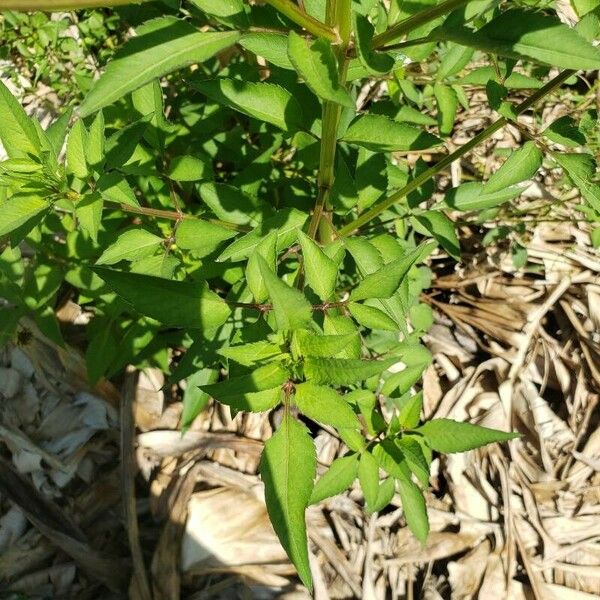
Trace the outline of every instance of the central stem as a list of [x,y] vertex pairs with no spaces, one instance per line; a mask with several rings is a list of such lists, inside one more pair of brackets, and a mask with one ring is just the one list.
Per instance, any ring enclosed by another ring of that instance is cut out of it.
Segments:
[[[315,239],[324,209],[327,205],[335,177],[335,162],[337,143],[337,132],[342,108],[339,104],[323,100],[322,119],[322,127],[319,170],[317,180],[318,194],[308,230],[308,236]],[[331,0],[327,6],[327,25],[335,30],[339,35],[340,43],[335,46],[334,50],[338,63],[338,74],[340,86],[344,86],[346,82],[348,64],[347,51],[351,34],[351,0]]]

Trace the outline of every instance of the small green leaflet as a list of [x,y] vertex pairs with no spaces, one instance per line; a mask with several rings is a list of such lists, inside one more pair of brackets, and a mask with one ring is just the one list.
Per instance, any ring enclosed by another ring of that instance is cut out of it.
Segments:
[[295,340],[299,354],[303,356],[324,357],[330,357],[335,356],[360,339],[357,331],[346,334],[336,335],[321,335],[305,330],[300,330],[296,332]]
[[206,256],[214,251],[225,241],[235,236],[237,232],[231,229],[205,221],[198,219],[184,219],[179,225],[176,231],[175,240],[178,247],[182,249],[191,251],[200,258]]
[[540,12],[512,9],[502,13],[475,33],[462,26],[443,26],[430,33],[431,37],[440,41],[451,41],[487,52],[515,58],[526,58],[564,69],[600,69],[600,50],[589,43],[574,30],[560,22],[558,18],[545,15]]
[[220,402],[233,408],[237,411],[262,412],[271,409],[279,403],[283,394],[281,387],[288,377],[287,371],[277,363],[273,363],[257,368],[248,375],[230,378],[224,381],[209,385],[200,386],[202,390]]
[[312,420],[335,427],[336,429],[345,428],[353,428],[358,429],[360,425],[357,417],[348,403],[334,390],[328,387],[316,385],[309,382],[295,385],[295,394],[294,398],[300,412]]
[[185,390],[183,398],[183,409],[181,417],[181,425],[182,433],[186,432],[192,424],[195,419],[206,406],[210,398],[208,394],[202,390],[199,386],[216,382],[219,374],[217,369],[204,368],[197,371],[187,378]]
[[403,278],[408,274],[413,265],[425,259],[435,248],[436,244],[432,242],[422,244],[414,250],[398,260],[393,261],[385,265],[380,269],[366,276],[350,294],[350,300],[355,301],[376,298],[390,298],[397,290],[402,282]]
[[424,488],[429,485],[429,465],[418,442],[414,439],[408,436],[403,436],[399,439],[395,440],[395,444],[399,447],[410,469]]
[[323,301],[330,299],[334,292],[337,279],[338,265],[330,258],[325,253],[314,241],[301,231],[299,229],[298,234],[298,238],[302,250],[303,262],[307,283],[319,297]]
[[398,479],[399,487],[399,492],[401,499],[405,517],[407,524],[411,531],[420,542],[424,544],[426,542],[429,532],[429,522],[425,500],[421,491],[415,483],[408,477],[403,477]]
[[323,328],[324,333],[328,336],[354,334],[354,339],[346,345],[344,349],[334,355],[329,355],[339,358],[359,358],[361,355],[361,341],[358,333],[358,329],[351,319],[343,315],[334,315],[326,313],[324,317]]
[[395,121],[383,115],[368,114],[359,117],[351,123],[341,140],[350,144],[361,146],[374,152],[385,152],[419,150],[428,149],[442,144],[442,140],[437,137],[411,125]]
[[298,290],[289,286],[277,277],[277,275],[271,271],[268,265],[262,256],[257,255],[260,271],[272,302],[276,321],[278,329],[282,331],[300,329],[309,327],[312,320],[312,307],[303,294]]
[[218,327],[226,321],[231,311],[227,304],[222,299],[209,289],[205,282],[181,281],[171,281],[156,277],[112,270],[104,267],[92,267],[93,271],[104,280],[109,287],[140,313],[155,318],[166,326],[208,329]]
[[[16,195],[6,201],[0,204],[0,236],[3,236],[17,229],[31,220],[31,229],[35,226],[39,220],[43,218],[43,212],[50,208],[50,204],[38,196]],[[38,218],[34,223],[33,219],[36,217]]]
[[24,110],[3,82],[0,80],[0,140],[9,158],[23,158],[39,155],[41,143],[34,123],[27,115]]
[[585,135],[580,128],[576,120],[568,114],[554,121],[542,132],[542,135],[556,143],[569,147],[577,148],[586,145],[587,141]]
[[399,405],[398,421],[402,427],[408,429],[417,427],[419,422],[423,404],[423,393],[421,391],[412,396],[405,397],[399,401],[400,407]]
[[358,462],[359,454],[353,454],[351,455],[337,458],[331,464],[329,468],[317,481],[313,489],[310,499],[310,504],[316,504],[327,498],[340,494],[351,486],[358,473]]
[[506,432],[443,418],[445,419],[432,419],[414,430],[424,435],[427,444],[434,450],[444,453],[465,452],[491,443],[507,441],[520,437],[519,433]]
[[277,66],[285,69],[294,70],[294,67],[289,58],[287,49],[288,45],[287,35],[283,34],[266,32],[261,32],[257,33],[251,33],[245,34],[239,39],[239,44],[251,52],[264,58],[268,61]]
[[[504,86],[509,89],[540,89],[543,85],[542,81],[515,71],[513,71],[503,82]],[[497,81],[497,74],[494,67],[482,67],[474,70],[458,81],[459,84],[475,85],[486,86],[487,82],[491,80]]]
[[460,260],[460,244],[454,223],[449,217],[442,212],[433,210],[424,212],[413,217],[423,228],[428,233],[437,241],[448,254],[457,260]]
[[281,355],[282,351],[279,345],[264,340],[261,341],[227,347],[218,351],[218,354],[238,363],[246,366],[250,366],[262,361],[269,360]]
[[317,96],[323,100],[339,104],[350,108],[354,108],[354,102],[347,91],[339,84],[339,79],[336,59],[330,44],[325,40],[320,38],[312,42],[291,30],[288,40],[288,55],[296,70],[305,81],[307,85]]
[[235,28],[244,28],[248,27],[248,19],[244,9],[244,4],[242,0],[220,0],[216,2],[213,0],[191,0],[191,2],[201,10],[206,13],[213,16],[218,20],[228,26]]
[[310,500],[316,474],[316,454],[314,444],[307,429],[287,413],[279,430],[266,442],[260,466],[261,477],[265,485],[265,497],[268,514],[281,543],[297,570],[301,580],[308,589],[312,592],[312,579],[309,564],[305,512]]
[[387,73],[393,68],[395,62],[393,57],[372,50],[371,45],[374,34],[374,28],[366,16],[356,12],[354,14],[354,27],[357,51],[360,62],[366,68],[369,73],[377,75]]
[[275,273],[277,266],[277,232],[274,230],[261,240],[249,258],[247,264],[245,272],[247,284],[256,302],[263,302],[268,298],[269,292],[263,278],[258,257],[262,257],[272,272]]
[[138,207],[139,203],[131,187],[125,178],[116,172],[102,174],[98,180],[96,186],[97,190],[103,197],[107,201]]
[[390,477],[384,480],[379,487],[376,502],[369,507],[371,512],[379,512],[390,504],[394,496],[395,490],[395,479]]
[[579,189],[584,198],[597,213],[600,213],[600,184],[591,181],[595,174],[596,168],[596,162],[593,156],[586,154],[567,154],[553,153],[552,156],[565,171],[573,182]]
[[458,98],[456,93],[452,87],[437,82],[434,87],[434,93],[438,109],[438,126],[440,135],[449,136],[452,132],[458,107]]
[[378,308],[366,304],[362,304],[355,302],[349,302],[347,306],[353,318],[361,325],[369,329],[378,330],[391,331],[396,332],[400,329],[397,323],[388,315]]
[[528,180],[533,177],[542,164],[543,157],[542,153],[538,148],[535,142],[529,140],[520,148],[511,154],[505,162],[490,178],[484,186],[483,191],[484,195],[496,193],[506,189],[515,184]]
[[484,185],[478,182],[468,182],[450,190],[446,193],[443,203],[449,207],[464,212],[468,212],[493,208],[517,197],[523,192],[523,188],[519,186],[513,186],[490,193],[486,193]]
[[212,170],[207,161],[211,161],[206,156],[204,160],[196,156],[188,155],[181,155],[173,158],[170,163],[168,174],[169,178],[175,181],[199,181],[205,179],[210,179],[212,175]]
[[66,155],[67,171],[73,174],[80,179],[85,179],[88,175],[88,169],[86,160],[87,140],[88,134],[82,120],[78,119],[74,124],[69,134],[67,141]]
[[123,260],[131,261],[152,255],[163,242],[163,238],[157,236],[142,228],[134,228],[126,231],[120,234],[116,241],[105,250],[96,262],[97,265],[111,265]]
[[322,358],[306,357],[304,364],[304,368],[306,379],[318,384],[343,385],[350,385],[367,379],[373,376],[378,375],[399,360],[394,357],[381,360],[344,359],[330,358]]
[[366,451],[361,454],[358,467],[358,477],[369,512],[373,512],[373,507],[376,505],[379,492],[379,465],[377,461],[369,451]]
[[193,87],[211,99],[219,103],[264,122],[274,125],[284,131],[294,131],[300,128],[302,123],[302,111],[300,105],[290,92],[275,84],[263,82],[252,82],[223,78],[194,83]]
[[235,43],[239,37],[239,32],[201,32],[187,22],[171,17],[162,17],[149,21],[137,29],[137,36],[125,43],[108,65],[104,73],[88,94],[79,110],[80,116],[84,117],[114,102],[122,97],[156,78],[191,64],[202,62]]
[[76,204],[76,216],[82,229],[88,233],[93,241],[97,243],[98,232],[101,224],[101,220],[104,201],[100,193],[93,192],[80,197]]

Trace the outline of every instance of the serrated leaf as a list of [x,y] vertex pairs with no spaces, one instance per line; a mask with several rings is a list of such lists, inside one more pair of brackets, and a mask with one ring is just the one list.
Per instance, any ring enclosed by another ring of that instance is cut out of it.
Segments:
[[358,53],[358,57],[361,63],[369,73],[377,75],[387,73],[393,68],[395,62],[394,58],[386,54],[373,51],[371,47],[375,31],[373,26],[366,16],[356,12],[354,14],[354,27],[356,48]]
[[337,279],[338,265],[330,258],[325,253],[314,241],[301,231],[299,229],[298,234],[298,239],[302,250],[303,260],[303,264],[307,283],[323,302],[330,299],[334,292]]
[[194,82],[193,87],[211,99],[219,103],[264,122],[274,125],[284,131],[294,131],[302,127],[302,110],[300,105],[290,92],[275,84],[263,82],[252,82],[223,78],[199,82]]
[[140,313],[154,318],[166,325],[176,327],[208,329],[217,327],[223,324],[231,312],[229,307],[222,299],[209,289],[205,282],[180,281],[169,281],[158,277],[122,272],[102,267],[92,267],[93,271],[106,282],[110,288]]
[[429,484],[429,465],[418,442],[408,436],[404,436],[395,440],[395,444],[399,447],[411,471],[416,477],[419,482],[426,488]]
[[484,446],[491,443],[507,441],[517,438],[521,434],[510,432],[506,432],[443,418],[444,419],[434,419],[415,429],[425,437],[429,446],[434,450],[444,453],[463,452]]
[[86,160],[87,140],[88,134],[82,120],[77,120],[73,126],[67,139],[66,160],[67,171],[73,174],[80,179],[85,179],[88,175],[88,169]]
[[126,231],[120,234],[115,242],[106,248],[102,254],[96,262],[97,265],[111,265],[123,260],[131,261],[152,255],[163,242],[163,238],[159,237],[142,228],[134,228]]
[[219,21],[231,27],[242,28],[248,27],[248,20],[244,8],[244,4],[242,0],[219,0],[216,2],[213,0],[191,0],[192,3],[204,12],[215,17]]
[[348,393],[345,396],[345,400],[349,403],[356,406],[361,413],[369,435],[375,436],[386,429],[386,423],[383,417],[374,392],[362,389],[358,389]]
[[41,149],[41,143],[34,123],[27,115],[22,107],[3,82],[0,80],[0,140],[9,158],[25,158],[31,156],[38,156]]
[[218,383],[200,386],[202,390],[221,403],[229,406],[238,411],[261,412],[269,410],[280,402],[283,394],[281,387],[288,377],[287,371],[278,363],[270,363],[256,369],[247,375],[230,378]]
[[102,196],[107,201],[138,207],[139,203],[131,187],[125,178],[118,173],[114,172],[102,174],[96,183],[96,189]]
[[181,425],[182,433],[186,432],[200,413],[205,408],[211,398],[200,386],[214,383],[217,381],[219,373],[217,369],[204,368],[197,371],[186,379],[186,385],[183,397],[183,408],[181,418]]
[[585,136],[578,126],[577,122],[570,115],[566,115],[554,121],[541,133],[552,141],[570,147],[578,147],[585,146],[587,141]]
[[50,204],[38,196],[16,195],[5,201],[0,204],[0,237],[12,232],[31,221],[31,229],[43,218],[43,213],[50,208]]
[[467,212],[483,210],[496,207],[519,196],[523,192],[523,188],[518,186],[513,186],[489,193],[485,192],[485,186],[478,182],[468,182],[450,190],[446,194],[444,198],[444,204],[456,210]]
[[429,149],[443,143],[441,139],[418,128],[407,124],[395,121],[383,115],[363,115],[351,123],[341,140],[347,143],[364,147],[374,152],[385,152],[419,150]]
[[370,506],[370,511],[374,513],[382,510],[390,504],[394,496],[395,490],[395,481],[392,477],[385,479],[379,486],[376,502]]
[[284,34],[265,32],[243,34],[238,43],[251,52],[264,58],[268,61],[277,66],[286,69],[293,70],[294,67],[288,56],[288,37]]
[[334,390],[328,387],[316,385],[309,382],[295,385],[295,394],[294,398],[300,412],[312,420],[335,427],[336,429],[345,428],[359,428],[359,423],[357,417],[348,403]]
[[330,42],[321,38],[314,41],[306,39],[294,31],[290,31],[288,39],[288,55],[296,70],[304,80],[309,88],[321,99],[327,101],[339,104],[350,108],[354,108],[354,102],[347,91],[340,85],[336,60]]
[[460,260],[460,242],[457,235],[454,222],[446,215],[440,211],[427,211],[415,216],[416,221],[437,241],[448,254],[457,260]]
[[593,156],[586,154],[564,154],[554,153],[552,156],[565,171],[570,178],[580,191],[582,195],[592,208],[598,213],[600,213],[600,184],[596,183],[592,180],[596,170],[596,162]]
[[274,314],[278,329],[284,331],[306,328],[309,327],[312,320],[312,307],[304,295],[298,290],[289,286],[277,277],[277,275],[271,271],[268,265],[262,256],[257,255],[258,262],[260,271],[272,302]]
[[386,381],[382,387],[381,393],[386,396],[390,396],[397,390],[400,396],[404,395],[416,382],[420,380],[425,369],[429,363],[418,363],[415,365],[411,365],[402,370],[392,374]]
[[393,357],[381,360],[342,359],[332,358],[324,358],[306,357],[304,364],[304,370],[306,379],[318,384],[343,385],[350,385],[380,374],[387,369],[399,359]]
[[359,454],[354,454],[337,458],[331,464],[329,468],[317,481],[313,489],[310,499],[310,504],[317,504],[323,500],[340,494],[350,487],[356,478],[358,473],[358,462]]
[[82,229],[88,233],[93,241],[97,242],[98,231],[100,227],[103,207],[103,198],[97,191],[84,195],[76,202],[76,216]]
[[345,349],[351,344],[355,343],[359,338],[357,330],[347,334],[335,335],[322,335],[304,330],[299,330],[296,334],[296,341],[298,348],[299,354],[303,356],[324,357],[332,357],[337,355]]
[[421,391],[414,395],[406,397],[401,400],[398,413],[398,420],[401,426],[406,429],[414,428],[418,426],[420,419],[421,412],[423,404],[423,393]]
[[187,22],[169,16],[151,20],[138,28],[137,35],[122,46],[86,97],[80,109],[80,116],[84,117],[110,104],[154,79],[191,64],[203,62],[236,42],[240,34],[236,32],[201,32]]
[[205,221],[198,219],[184,219],[179,225],[176,231],[175,240],[178,247],[182,249],[192,251],[197,257],[201,258],[213,252],[225,241],[233,237],[238,233],[234,230],[230,229]]
[[429,523],[426,504],[423,494],[416,484],[409,478],[398,478],[399,489],[398,488],[406,521],[409,528],[415,537],[423,544],[426,542],[429,532]]
[[249,257],[245,272],[247,284],[256,302],[263,302],[268,298],[269,292],[264,280],[260,267],[259,257],[262,257],[272,272],[276,274],[277,262],[277,231],[271,231],[268,235],[261,240]]
[[373,512],[372,506],[376,505],[379,492],[379,465],[377,461],[370,452],[366,451],[360,455],[358,470],[358,477],[365,499],[368,511]]
[[323,326],[323,330],[326,335],[339,335],[354,334],[354,339],[347,344],[346,348],[335,355],[330,355],[339,358],[359,358],[361,354],[361,343],[357,327],[349,317],[342,315],[335,315],[326,313],[324,319]]
[[272,359],[282,354],[280,346],[265,340],[255,342],[231,346],[218,350],[218,354],[245,366],[250,366],[260,362]]
[[388,315],[378,308],[355,302],[350,302],[347,306],[352,316],[358,323],[364,327],[375,330],[380,330],[398,332],[400,328],[396,322]]
[[350,295],[350,300],[354,302],[367,299],[376,298],[390,298],[398,289],[404,278],[415,264],[422,261],[432,252],[435,247],[435,243],[424,243],[400,259],[391,262],[385,265],[378,270],[366,276],[352,291]]
[[312,493],[316,471],[316,456],[314,444],[307,429],[290,416],[286,415],[279,430],[266,443],[261,462],[260,471],[265,487],[265,497],[268,514],[282,545],[295,566],[302,581],[308,589],[312,591],[312,580],[309,563],[305,513]]
[[543,157],[542,153],[533,141],[528,141],[520,148],[511,154],[509,157],[497,171],[495,171],[485,185],[482,192],[484,195],[493,194],[509,188],[515,184],[528,180],[533,177],[542,164]]
[[199,181],[205,179],[209,179],[212,174],[212,168],[206,162],[197,156],[187,155],[181,155],[173,158],[170,163],[168,173],[169,178],[175,181]]

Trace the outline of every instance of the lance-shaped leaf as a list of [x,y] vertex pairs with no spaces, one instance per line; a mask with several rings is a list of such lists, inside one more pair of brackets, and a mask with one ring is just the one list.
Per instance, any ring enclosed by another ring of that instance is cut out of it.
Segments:
[[422,226],[425,231],[433,236],[449,255],[460,261],[460,243],[456,231],[454,222],[446,215],[440,211],[432,211],[426,211],[414,217],[415,221]]
[[220,402],[240,411],[261,412],[269,410],[278,404],[282,396],[281,386],[288,379],[288,372],[278,363],[271,363],[256,369],[247,375],[230,378],[218,383],[200,386],[202,390]]
[[278,329],[283,331],[300,329],[309,327],[312,319],[312,307],[303,294],[298,290],[289,286],[280,279],[277,276],[270,268],[262,256],[257,255],[257,259],[262,276],[272,302],[273,308]]
[[553,153],[552,156],[565,171],[569,177],[578,188],[585,199],[596,212],[600,213],[600,184],[594,182],[592,179],[595,175],[596,167],[596,162],[593,156],[588,154],[575,154]]
[[295,385],[295,394],[294,398],[300,412],[312,420],[338,428],[353,428],[358,429],[360,425],[356,416],[349,404],[334,390],[328,387],[316,385],[309,382]]
[[358,477],[369,512],[373,512],[373,507],[376,505],[379,492],[379,465],[377,461],[369,451],[366,451],[361,454],[358,469]]
[[399,439],[395,440],[395,444],[399,447],[411,471],[424,488],[429,485],[429,465],[419,443],[409,436],[404,436]]
[[332,259],[327,256],[324,252],[314,241],[301,231],[298,231],[298,239],[300,243],[302,251],[306,282],[323,301],[330,299],[334,292],[337,278],[338,266]]
[[265,340],[261,341],[231,346],[218,350],[218,354],[245,366],[250,366],[263,361],[270,360],[282,354],[281,346]]
[[266,60],[279,67],[291,70],[295,68],[288,57],[288,39],[285,34],[266,32],[254,32],[243,35],[239,40],[239,44],[251,52],[266,59]]
[[398,289],[404,278],[415,264],[423,260],[432,252],[435,247],[435,243],[429,242],[421,245],[400,259],[391,262],[385,265],[378,270],[366,276],[351,293],[350,298],[353,301],[375,298],[390,298]]
[[354,339],[341,351],[334,355],[330,355],[330,357],[345,358],[359,358],[361,355],[361,342],[358,333],[358,329],[354,323],[349,317],[342,315],[333,315],[326,313],[324,317],[323,330],[326,335],[338,335],[355,334]]
[[252,82],[223,78],[194,83],[194,87],[212,100],[264,122],[269,123],[285,131],[294,131],[300,128],[302,120],[302,111],[300,105],[290,92],[275,84],[263,82]]
[[471,31],[464,27],[453,25],[445,25],[433,31],[431,36],[441,41],[451,41],[491,53],[516,58],[525,58],[565,69],[600,69],[600,50],[588,42],[573,29],[562,23],[558,18],[545,15],[540,12],[536,12],[514,9],[502,13],[476,32]]
[[210,291],[206,282],[178,281],[171,281],[156,277],[112,270],[104,267],[92,267],[93,271],[102,278],[111,289],[132,306],[138,313],[155,318],[166,326],[208,329],[218,327],[225,322],[231,311],[227,304],[214,292]]
[[273,230],[265,237],[260,242],[250,256],[247,264],[245,273],[248,286],[256,302],[262,302],[268,298],[269,294],[261,272],[258,257],[262,257],[272,272],[275,273],[277,264],[277,231]]
[[309,564],[305,512],[310,500],[316,474],[316,454],[314,444],[307,429],[287,413],[279,430],[266,442],[260,466],[261,476],[265,485],[265,497],[268,514],[282,545],[295,566],[302,581],[308,589],[312,591],[312,579]]
[[243,0],[220,0],[216,2],[213,0],[191,0],[194,5],[204,12],[215,17],[219,21],[230,27],[244,28],[248,27],[248,19],[245,12]]
[[211,253],[215,250],[225,241],[235,236],[237,232],[231,229],[205,221],[198,219],[185,219],[179,225],[176,231],[175,241],[179,248],[192,251],[195,255],[201,258]]
[[379,512],[390,504],[393,498],[395,491],[395,479],[390,477],[386,479],[379,485],[377,497],[376,501],[369,506],[370,513]]
[[451,87],[437,82],[434,87],[434,94],[436,99],[438,110],[438,126],[440,134],[444,136],[450,135],[453,129],[458,107],[458,98],[455,90]]
[[300,330],[296,333],[295,340],[299,354],[303,356],[324,357],[332,357],[337,355],[359,339],[357,330],[347,334],[335,335],[322,335],[305,330]]
[[0,236],[4,236],[31,221],[31,229],[44,217],[43,213],[50,208],[50,204],[41,198],[36,196],[20,195],[15,195],[5,202],[0,203]]
[[139,27],[136,36],[125,43],[108,65],[104,73],[96,83],[86,97],[80,109],[80,115],[84,117],[110,104],[154,79],[191,64],[202,62],[235,43],[239,37],[239,32],[201,32],[187,22],[169,16],[152,20]]
[[396,332],[400,329],[398,324],[388,315],[378,308],[366,304],[362,304],[355,302],[350,302],[347,306],[352,316],[358,323],[364,327],[375,330],[393,331]]
[[329,468],[317,481],[312,492],[310,499],[310,504],[316,504],[327,498],[335,496],[341,493],[350,487],[357,476],[359,454],[353,454],[351,455],[337,458],[331,464]]
[[308,86],[317,96],[323,100],[336,103],[350,108],[354,108],[354,102],[347,91],[340,85],[336,59],[330,43],[321,38],[314,41],[309,40],[291,30],[288,41],[288,55],[296,70],[305,81]]
[[22,158],[39,155],[41,145],[37,130],[33,122],[27,115],[22,107],[3,82],[0,80],[0,140],[9,158]]
[[85,179],[88,175],[88,169],[86,160],[87,140],[88,134],[82,121],[80,118],[73,126],[69,134],[66,151],[66,159],[67,171],[73,174],[80,179]]
[[123,260],[132,261],[152,255],[164,240],[160,237],[142,228],[134,228],[126,231],[120,234],[116,241],[107,248],[96,262],[97,265],[111,265]]
[[419,150],[427,149],[442,144],[442,140],[437,137],[411,125],[395,121],[383,115],[373,115],[362,115],[349,126],[341,140],[350,144],[361,146],[375,152],[385,152]]
[[371,47],[374,34],[374,28],[366,16],[356,12],[354,15],[354,28],[358,57],[361,63],[369,73],[377,75],[387,73],[393,68],[395,62],[393,57],[385,54],[374,51]]
[[456,210],[467,212],[496,207],[518,196],[523,192],[523,188],[518,186],[513,186],[489,193],[486,193],[484,185],[478,182],[468,182],[450,190],[446,194],[444,200],[444,204]]
[[415,537],[423,544],[426,542],[429,531],[429,522],[427,513],[427,509],[423,493],[410,477],[404,477],[398,478],[399,488],[399,492],[406,521],[409,528]]
[[427,443],[433,450],[445,453],[463,452],[484,446],[491,443],[507,441],[520,437],[519,433],[507,432],[442,418],[444,419],[434,419],[415,429],[424,436]]
[[306,379],[318,384],[343,385],[350,385],[367,379],[373,376],[378,375],[399,360],[393,357],[382,360],[343,359],[331,358],[323,358],[307,357],[304,362],[304,370]]
[[543,156],[534,141],[528,141],[520,148],[511,154],[501,167],[493,174],[483,188],[483,194],[492,194],[508,188],[513,185],[527,180],[533,177],[542,164]]

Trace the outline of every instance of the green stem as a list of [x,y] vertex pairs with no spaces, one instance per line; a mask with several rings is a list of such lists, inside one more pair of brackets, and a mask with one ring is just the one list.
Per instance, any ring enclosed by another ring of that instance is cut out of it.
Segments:
[[[343,237],[365,225],[383,212],[402,199],[449,166],[456,160],[460,158],[509,123],[508,119],[503,116],[468,142],[422,173],[397,192],[376,205],[353,221],[339,230],[338,235]],[[575,70],[565,70],[558,75],[520,104],[515,107],[515,113],[519,115],[526,111],[554,90],[575,73]]]
[[[337,133],[342,107],[336,103],[325,101],[323,103],[320,160],[317,180],[318,194],[317,198],[307,233],[309,237],[315,238],[318,230],[322,215],[328,201],[335,176],[335,161],[337,145]],[[335,52],[339,67],[339,82],[343,87],[346,81],[348,62],[346,54],[351,34],[351,0],[331,0],[327,7],[327,23],[338,31],[341,39],[340,44],[336,46]]]
[[447,0],[428,10],[421,11],[389,28],[389,29],[373,38],[372,44],[373,48],[379,48],[397,40],[415,29],[432,21],[439,17],[449,13],[471,1],[472,0]]
[[120,6],[130,4],[138,4],[149,0],[0,0],[0,11],[8,10],[23,11],[47,11],[51,12],[63,10],[71,10],[102,7],[109,7]]
[[304,11],[296,4],[290,0],[264,0],[269,4],[291,20],[305,29],[309,32],[318,37],[322,37],[336,43],[339,42],[339,37],[335,30],[327,25],[316,19]]

